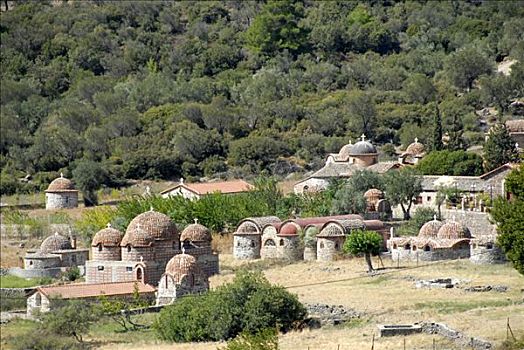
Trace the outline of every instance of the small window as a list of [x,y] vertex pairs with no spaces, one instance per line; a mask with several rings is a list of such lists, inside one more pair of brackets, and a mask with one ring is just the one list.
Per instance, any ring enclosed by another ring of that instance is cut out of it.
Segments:
[[168,276],[165,276],[165,287],[167,290],[168,286]]
[[397,249],[397,244],[393,244],[393,249]]
[[420,196],[419,195],[416,199],[416,204],[422,204],[422,197]]
[[29,265],[33,265],[33,261],[29,261]]
[[126,272],[132,272],[133,271],[133,267],[126,267]]
[[282,238],[279,243],[280,246],[284,246],[284,241]]
[[339,248],[339,244],[337,243],[335,243],[335,249],[338,250]]
[[320,246],[321,249],[324,248],[324,243],[322,242],[321,241]]
[[424,251],[429,252],[431,249],[427,244],[424,248]]
[[252,246],[250,247],[255,247],[255,242],[253,241],[251,241],[250,245]]
[[98,271],[103,271],[104,270],[104,266],[98,266]]
[[101,252],[102,250],[102,246],[100,243],[98,246],[98,251]]
[[35,300],[35,306],[40,307],[41,305],[41,295],[38,291],[38,293],[36,293]]
[[405,250],[410,250],[411,249],[411,245],[410,244],[406,244],[404,247]]
[[237,242],[237,247],[240,247],[241,245],[241,243],[239,242]]
[[414,251],[418,250],[417,249],[417,246],[413,246],[412,249]]
[[486,246],[487,249],[489,250],[493,249],[493,245],[490,243],[489,242]]
[[128,253],[131,252],[131,246],[129,245],[127,245],[127,251]]
[[264,242],[264,246],[275,246],[275,241],[274,243],[273,239],[268,239]]
[[427,196],[427,202],[430,202],[431,200],[431,196]]

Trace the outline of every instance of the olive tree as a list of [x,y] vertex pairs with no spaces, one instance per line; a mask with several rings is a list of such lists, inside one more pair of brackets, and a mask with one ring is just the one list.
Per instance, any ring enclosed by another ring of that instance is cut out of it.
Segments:
[[383,239],[378,233],[374,231],[364,230],[355,230],[349,235],[344,244],[343,249],[345,253],[353,255],[359,255],[364,254],[365,259],[368,267],[368,272],[374,271],[372,264],[371,257],[372,253],[373,255],[379,254]]

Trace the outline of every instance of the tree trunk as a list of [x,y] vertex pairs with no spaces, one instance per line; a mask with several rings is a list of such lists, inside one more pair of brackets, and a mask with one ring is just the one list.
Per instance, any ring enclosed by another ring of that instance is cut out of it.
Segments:
[[401,208],[403,212],[404,220],[409,220],[410,218],[409,213],[404,206],[403,203],[400,203]]
[[368,268],[368,273],[373,272],[374,270],[373,265],[372,267],[371,254],[368,252],[365,253],[365,258]]

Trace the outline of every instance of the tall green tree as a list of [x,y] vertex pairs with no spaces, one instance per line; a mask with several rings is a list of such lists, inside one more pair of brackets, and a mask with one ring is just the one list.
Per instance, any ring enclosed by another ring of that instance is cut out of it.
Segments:
[[347,237],[343,247],[344,252],[348,254],[357,255],[363,254],[365,258],[366,263],[368,267],[368,272],[373,272],[374,270],[371,259],[371,255],[379,254],[383,241],[382,237],[378,233],[374,231],[364,230],[355,230]]
[[73,179],[77,186],[82,192],[85,206],[93,206],[98,204],[98,198],[96,192],[107,179],[107,173],[100,163],[89,160],[81,160],[76,163],[75,169],[73,171]]
[[517,161],[518,153],[516,146],[505,125],[501,123],[492,127],[489,133],[488,138],[484,146],[484,163],[486,171],[492,170],[508,162]]
[[416,171],[410,168],[402,168],[402,169],[386,173],[385,178],[385,184],[386,196],[390,201],[392,205],[400,205],[403,213],[405,221],[410,219],[410,212],[413,202],[422,191],[422,181],[421,177],[417,175]]
[[438,103],[435,103],[435,111],[433,121],[433,130],[431,142],[431,150],[435,151],[439,151],[443,149],[444,146],[442,140],[443,133],[442,124],[442,119],[441,117],[439,108]]
[[269,0],[263,7],[260,14],[255,18],[245,34],[246,41],[249,47],[256,52],[267,54],[271,54],[284,49],[294,53],[299,53],[304,46],[307,33],[305,29],[299,24],[304,15],[304,5],[302,1],[292,1],[288,0],[282,1]]
[[492,217],[497,224],[498,233],[497,242],[517,271],[524,275],[524,165],[520,165],[518,169],[513,170],[506,179],[506,188],[514,197],[510,200],[500,197],[495,200],[491,213]]

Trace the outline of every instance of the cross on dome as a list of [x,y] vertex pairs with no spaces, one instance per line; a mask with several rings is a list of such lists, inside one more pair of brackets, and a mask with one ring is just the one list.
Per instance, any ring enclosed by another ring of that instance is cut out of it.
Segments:
[[180,178],[180,184],[184,184],[184,178]]
[[416,144],[417,142],[418,144],[418,139],[416,136],[414,140]]
[[362,134],[361,137],[362,141],[365,141],[366,136],[364,135],[366,134]]
[[110,222],[108,222],[106,226],[107,228],[111,228],[112,226]]
[[182,254],[185,254],[185,248],[183,247],[181,248]]
[[154,211],[154,209],[152,205],[150,207],[150,212]]
[[60,174],[60,178],[63,178],[64,176],[62,171]]
[[58,232],[55,231],[54,235],[57,236],[59,235]]
[[144,258],[143,260],[143,256],[140,256],[140,262],[143,262]]
[[197,224],[198,224],[198,218],[194,218],[194,223]]
[[349,144],[352,144],[352,140],[350,138],[349,140]]
[[436,221],[437,221],[437,218],[436,213],[433,217],[433,220]]

